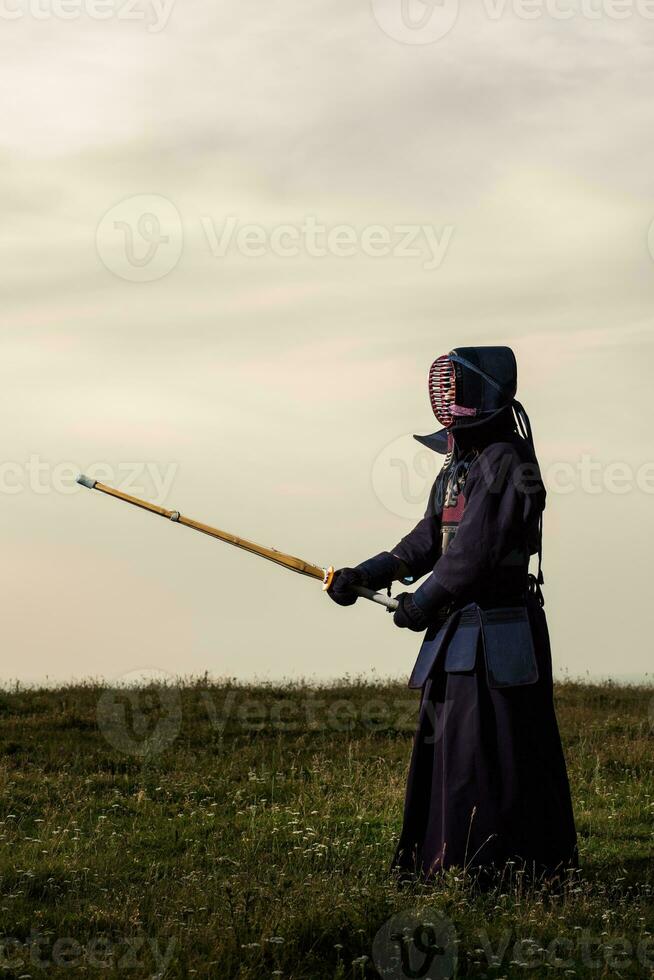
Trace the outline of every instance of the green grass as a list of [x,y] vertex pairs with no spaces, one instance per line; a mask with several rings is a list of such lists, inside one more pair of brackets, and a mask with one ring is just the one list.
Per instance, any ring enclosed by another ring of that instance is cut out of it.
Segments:
[[[452,923],[458,950],[457,977],[654,976],[654,912],[653,887],[654,776],[651,689],[567,682],[556,687],[557,707],[568,762],[581,849],[582,873],[558,893],[522,885],[519,875],[507,874],[503,888],[480,893],[461,875],[451,874],[434,888],[401,890],[387,871],[399,830],[417,698],[402,685],[347,682],[318,690],[300,685],[246,687],[203,680],[164,689],[104,693],[100,683],[55,689],[6,689],[0,693],[0,977],[201,977],[312,980],[379,976],[373,964],[373,939],[391,916],[406,911],[427,922],[439,915]],[[403,977],[388,966],[396,944],[378,940],[374,948],[384,976]]]

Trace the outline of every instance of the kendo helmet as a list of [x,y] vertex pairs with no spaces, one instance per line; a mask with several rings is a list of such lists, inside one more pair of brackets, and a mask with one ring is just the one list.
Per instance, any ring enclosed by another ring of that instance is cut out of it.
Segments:
[[432,409],[437,419],[445,428],[454,430],[465,426],[478,425],[489,420],[513,402],[517,388],[517,365],[513,351],[508,347],[490,347],[461,347],[437,358],[431,366],[429,373],[429,393]]
[[509,407],[514,408],[520,433],[531,442],[531,431],[526,413],[515,397],[517,389],[517,363],[512,349],[506,346],[458,347],[436,359],[430,367],[428,382],[430,402],[435,416],[444,428],[440,431],[429,436],[415,436],[419,441],[438,452],[447,452],[447,434],[487,422]]

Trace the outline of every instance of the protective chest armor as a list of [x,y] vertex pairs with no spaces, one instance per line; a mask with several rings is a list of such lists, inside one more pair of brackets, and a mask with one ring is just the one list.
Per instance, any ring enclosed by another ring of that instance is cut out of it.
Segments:
[[[443,484],[443,500],[441,516],[441,554],[445,554],[452,542],[463,519],[466,503],[464,492],[470,468],[478,455],[478,451],[473,451],[452,465],[449,452],[444,467],[445,471],[450,466],[450,472],[445,476]],[[539,544],[539,528],[532,528],[532,534],[536,538],[524,548],[519,547],[506,554],[498,564],[498,570],[524,568],[525,578],[528,572],[529,554],[538,552]]]
[[464,490],[470,466],[474,460],[476,453],[468,456],[451,466],[451,457],[445,461],[445,469],[450,465],[450,470],[444,482],[444,492],[441,523],[441,553],[445,554],[455,536],[463,517],[466,502],[464,494]]

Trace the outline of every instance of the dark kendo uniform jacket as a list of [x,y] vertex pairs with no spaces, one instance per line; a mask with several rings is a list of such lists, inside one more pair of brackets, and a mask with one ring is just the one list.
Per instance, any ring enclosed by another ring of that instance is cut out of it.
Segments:
[[[474,637],[455,637],[457,630],[475,625],[480,630],[486,617],[475,614],[495,607],[514,610],[512,617],[527,621],[526,601],[530,590],[535,592],[537,583],[528,577],[530,555],[539,551],[540,524],[545,502],[545,491],[532,447],[514,431],[494,428],[473,433],[477,444],[462,454],[446,481],[437,480],[431,492],[426,516],[392,551],[402,560],[415,580],[434,572],[418,593],[430,607],[438,607],[439,615],[427,634],[411,679],[411,686],[421,687],[441,655],[442,666],[470,659],[475,651]],[[503,685],[512,686],[534,679],[534,658],[526,656],[530,647],[524,631],[512,626],[503,632],[503,643],[511,642],[511,653],[505,648],[500,669]],[[445,627],[437,628],[445,614],[464,609],[466,613],[449,618]],[[457,442],[471,444],[470,433],[459,433]],[[494,615],[493,622],[507,618]]]
[[532,446],[503,420],[456,434],[458,460],[434,484],[425,518],[392,550],[415,580],[431,574],[414,596],[434,611],[411,676],[410,686],[422,689],[421,707],[408,780],[403,829],[394,862],[401,870],[427,878],[451,865],[486,871],[512,861],[531,873],[551,875],[576,864],[576,838],[566,769],[553,705],[551,652],[538,578],[529,575],[529,555],[539,552],[545,492]]

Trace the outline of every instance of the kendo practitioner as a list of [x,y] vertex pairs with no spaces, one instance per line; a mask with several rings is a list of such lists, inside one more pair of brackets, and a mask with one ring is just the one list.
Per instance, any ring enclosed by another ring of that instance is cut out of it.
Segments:
[[[428,880],[449,867],[460,867],[486,879],[510,866],[533,878],[552,878],[577,865],[576,836],[566,769],[553,703],[551,652],[541,590],[542,518],[546,495],[535,454],[529,418],[516,400],[517,370],[514,352],[508,347],[460,347],[436,359],[428,375],[432,409],[443,429],[431,435],[414,437],[446,458],[431,491],[425,517],[395,547],[351,568],[338,569],[328,593],[343,607],[357,601],[353,587],[388,588],[394,580],[407,585],[426,577],[414,593],[402,592],[393,620],[397,627],[425,634],[408,686],[423,690],[407,786],[403,827],[394,862],[402,877]],[[530,555],[538,555],[537,575],[529,573]]]

